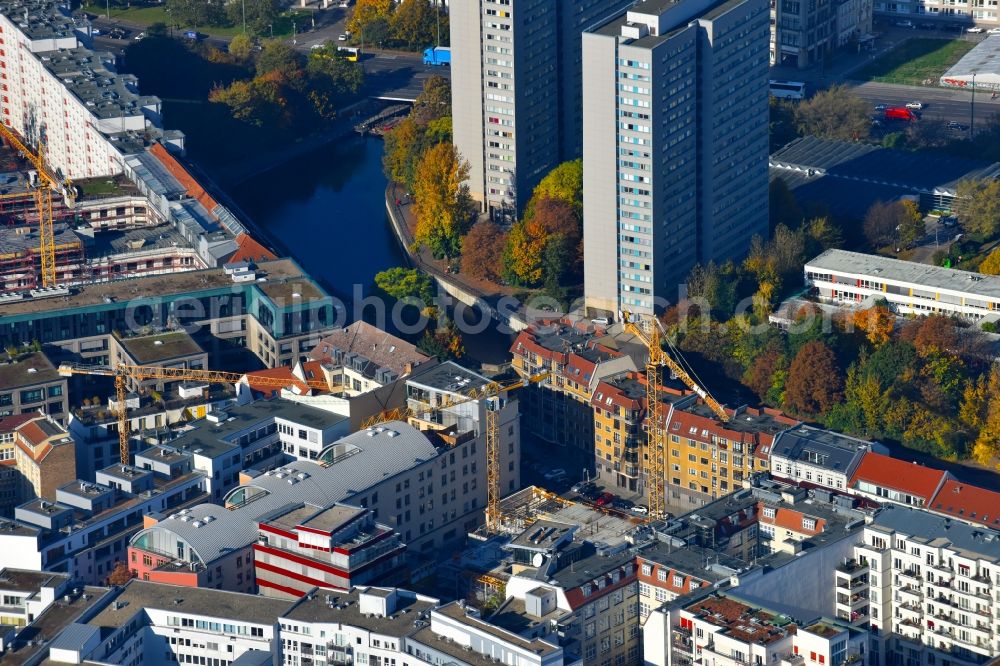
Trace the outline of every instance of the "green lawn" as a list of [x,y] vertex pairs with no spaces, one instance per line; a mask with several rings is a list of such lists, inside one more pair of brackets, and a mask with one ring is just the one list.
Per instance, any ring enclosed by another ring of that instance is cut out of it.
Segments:
[[939,79],[950,67],[975,46],[972,41],[920,38],[907,40],[891,51],[862,69],[854,77],[858,79],[900,84],[919,85],[937,85]]
[[[122,19],[146,25],[157,23],[176,26],[164,4],[145,5],[141,4],[130,4],[130,6],[117,6],[113,4],[110,8],[111,19]],[[302,33],[302,28],[308,25],[312,16],[310,12],[285,11],[281,13],[273,25],[273,37],[278,38],[292,37],[293,27],[292,22],[295,21],[297,31]],[[232,37],[243,32],[242,25],[226,26],[197,26],[181,25],[179,31],[191,30],[217,37]],[[105,3],[91,1],[83,6],[85,10],[103,17],[107,15],[107,7]],[[259,36],[266,38],[271,36],[271,31],[267,30]]]

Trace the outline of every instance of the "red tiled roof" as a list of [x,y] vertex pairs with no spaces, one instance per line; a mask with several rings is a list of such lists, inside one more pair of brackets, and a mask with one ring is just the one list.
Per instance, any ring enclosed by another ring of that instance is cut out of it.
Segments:
[[307,381],[316,380],[324,381],[325,374],[322,368],[322,362],[313,360],[302,363],[302,370],[304,377]]
[[213,211],[219,204],[210,196],[198,182],[162,144],[156,143],[150,148],[150,152],[185,189],[190,196],[195,199],[214,217]]
[[872,452],[866,452],[849,484],[853,489],[859,481],[866,481],[875,485],[907,493],[924,499],[925,503],[929,504],[937,489],[948,476],[945,471],[924,466]]
[[949,478],[944,483],[934,498],[928,506],[932,511],[949,515],[965,521],[976,523],[996,529],[1000,528],[1000,492],[994,491],[963,483]]
[[268,261],[277,259],[277,257],[252,237],[244,232],[235,237],[238,245],[236,252],[229,259],[230,264],[243,261]]
[[18,427],[16,429],[21,438],[31,445],[36,446],[46,441],[49,437],[37,422],[44,418],[34,414],[34,418]]
[[39,417],[38,413],[25,413],[23,414],[13,415],[0,418],[0,434],[12,432],[25,423]]
[[[780,507],[776,507],[775,518],[769,518],[763,514],[764,502],[758,502],[758,512],[760,522],[777,526],[793,532],[808,535],[814,535],[822,533],[826,523],[826,519],[818,518],[797,510]],[[802,524],[803,518],[813,518],[815,522],[814,529],[805,529]]]

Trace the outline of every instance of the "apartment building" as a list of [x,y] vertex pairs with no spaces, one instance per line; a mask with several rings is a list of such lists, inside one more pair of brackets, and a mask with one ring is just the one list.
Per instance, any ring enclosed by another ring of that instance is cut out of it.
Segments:
[[[257,586],[270,584],[269,578],[255,579],[253,555],[262,522],[275,512],[290,505],[304,503],[324,508],[339,504],[371,510],[371,517],[399,534],[415,560],[459,540],[482,524],[486,495],[483,470],[486,463],[485,434],[480,430],[462,430],[454,422],[438,424],[439,429],[423,431],[403,422],[391,421],[345,437],[326,447],[316,461],[299,460],[265,472],[245,471],[240,474],[240,484],[222,498],[223,506],[206,503],[161,519],[147,518],[146,527],[133,538],[129,547],[130,565],[138,576],[162,582],[254,592]],[[519,483],[517,460],[519,453],[516,404],[510,403],[501,414],[501,437],[498,458],[501,488],[514,487]],[[315,556],[316,569],[330,568]],[[476,407],[481,419],[485,408],[481,400]],[[467,417],[473,416],[467,405],[459,405]],[[323,579],[318,573],[305,575],[318,582]]]
[[[647,421],[647,382],[644,374],[630,372],[602,379],[594,391],[591,402],[594,435],[593,444],[596,474],[609,485],[636,493],[647,487],[649,476]],[[660,394],[663,401],[661,408],[661,419],[666,422],[675,405],[687,403],[693,400],[693,394],[675,380],[667,386],[660,386]]]
[[359,319],[348,326],[334,331],[321,339],[309,354],[311,360],[330,367],[329,382],[332,386],[339,386],[347,396],[354,397],[389,384],[397,379],[407,377],[420,367],[435,363],[434,359],[421,352],[412,344]]
[[404,545],[398,532],[374,520],[372,510],[337,504],[324,508],[307,504],[299,504],[279,509],[258,522],[259,536],[253,550],[256,579],[261,595],[281,598],[301,598],[314,589],[346,591],[361,585],[385,585],[405,577]]
[[678,287],[696,263],[720,262],[745,255],[754,234],[767,236],[768,3],[764,0],[688,1],[644,0],[613,19],[586,31],[583,40],[583,158],[584,170],[585,304],[588,309],[614,315],[623,310],[644,314],[656,313],[678,297]]
[[952,479],[946,479],[932,500],[924,508],[938,514],[979,526],[1000,529],[1000,513],[997,509],[1000,505],[1000,492],[974,486]]
[[134,580],[101,601],[87,615],[72,618],[42,652],[48,663],[99,663],[130,666],[142,663],[200,663],[203,658],[207,666],[263,666],[267,664],[336,664],[341,663],[479,666],[498,662],[532,666],[563,666],[563,650],[549,641],[521,637],[481,618],[477,612],[460,602],[442,604],[435,598],[399,588],[359,587],[347,592],[325,593],[314,589],[305,597],[293,601],[270,599],[224,591],[193,589]]
[[805,3],[794,0],[772,0],[771,5],[771,35],[770,64],[806,68],[822,63],[837,50],[872,33],[873,9],[873,0],[823,0],[819,2]]
[[874,4],[874,13],[889,20],[906,20],[926,22],[942,29],[961,27],[963,29],[975,25],[983,27],[997,27],[1000,23],[996,5],[992,5],[989,0],[957,0],[953,2],[946,0],[906,0],[902,2],[890,2],[886,0],[877,0]]
[[118,563],[125,561],[129,539],[142,527],[144,516],[175,510],[205,500],[204,475],[191,470],[189,459],[173,460],[169,466],[162,462],[153,450],[136,455],[136,467],[113,466],[98,472],[97,482],[75,480],[56,489],[54,500],[35,499],[16,507],[13,520],[0,520],[0,565],[31,570],[64,573],[85,584],[103,584]]
[[868,613],[858,618],[872,630],[873,664],[981,664],[996,658],[1000,650],[996,635],[996,588],[1000,582],[1000,533],[908,507],[886,506],[864,527],[863,541],[855,546],[855,569],[849,573],[837,571],[836,585],[867,600]]
[[959,317],[971,322],[977,322],[987,317],[996,318],[995,312],[1000,309],[1000,278],[993,276],[878,256],[840,250],[828,250],[806,263],[804,269],[806,286],[820,301],[856,307],[875,300],[885,300],[890,309],[899,315],[914,314],[940,314]]
[[523,405],[524,427],[542,440],[590,454],[594,447],[595,429],[592,402],[596,388],[603,379],[636,370],[636,361],[605,336],[602,331],[582,330],[579,325],[559,323],[551,326],[539,327],[520,332],[511,347],[512,366],[519,376],[527,378],[544,373],[551,373],[546,381],[521,389],[518,395]]
[[804,425],[799,425],[780,434],[771,448],[770,461],[770,472],[773,477],[806,487],[823,489],[839,492],[848,492],[854,475],[864,457],[872,452],[887,454],[889,449],[878,443],[867,441]]
[[783,666],[845,664],[866,664],[866,634],[820,616],[799,623],[784,612],[765,609],[743,599],[737,590],[723,593],[703,594],[701,598],[686,603],[679,601],[657,614],[646,630],[645,646],[658,657],[654,662],[679,666],[697,663],[707,663],[719,666],[735,666],[741,664],[774,664]]
[[579,157],[582,151],[582,117],[581,90],[582,70],[581,33],[592,24],[624,10],[632,0],[474,0],[449,7],[452,59],[453,118],[455,146],[470,165],[469,191],[485,210],[510,219],[520,213],[540,179],[560,162]]
[[667,417],[666,432],[669,437],[669,455],[665,471],[669,503],[703,504],[741,488],[744,480],[756,473],[769,473],[772,448],[776,440],[783,432],[797,426],[799,422],[773,409],[742,406],[735,409],[725,408],[729,420],[724,421],[701,399],[674,404]]
[[57,488],[76,479],[75,442],[59,424],[45,416],[39,416],[15,428],[14,433],[14,467],[17,471],[17,487],[14,497],[16,505],[37,498],[55,500]]
[[701,594],[706,589],[728,584],[732,577],[747,566],[743,560],[724,555],[714,550],[694,545],[678,547],[666,542],[657,542],[637,551],[636,560],[638,567],[639,595],[639,622],[644,623],[654,610],[681,597]]
[[[112,366],[120,364],[185,369],[203,370],[208,368],[208,357],[206,352],[183,330],[142,335],[133,333],[127,335],[121,332],[112,333],[109,342],[109,355]],[[162,393],[168,388],[168,380],[159,379],[137,380],[129,377],[128,386],[129,391],[152,390]]]
[[67,380],[59,375],[58,371],[43,352],[39,351],[11,357],[5,354],[0,366],[0,416],[8,416],[29,413],[44,413],[65,426],[68,416]]
[[162,444],[163,448],[192,456],[193,468],[205,473],[208,489],[217,503],[242,482],[240,475],[246,470],[266,470],[290,460],[317,460],[323,450],[349,433],[349,422],[343,416],[308,406],[276,398],[269,400],[260,400],[244,405],[231,404],[208,413],[205,418],[194,422],[184,432]]
[[948,472],[901,460],[877,453],[869,452],[862,459],[850,481],[849,492],[882,503],[889,502],[908,506],[923,507],[931,507],[933,497],[938,495],[945,482],[954,479]]

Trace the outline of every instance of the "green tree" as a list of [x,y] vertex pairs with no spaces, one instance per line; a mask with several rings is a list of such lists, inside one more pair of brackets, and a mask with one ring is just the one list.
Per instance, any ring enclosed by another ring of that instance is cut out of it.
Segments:
[[429,0],[404,0],[396,6],[389,22],[392,36],[397,41],[406,43],[409,48],[429,46],[437,44],[438,28],[440,27],[441,35],[446,36],[449,30],[446,13],[438,16],[438,11]]
[[897,201],[886,203],[877,200],[869,209],[865,217],[863,229],[865,237],[873,249],[888,246],[905,246],[917,239],[923,232],[923,226],[922,219],[916,206],[913,202]]
[[414,209],[417,219],[415,238],[417,243],[428,247],[436,257],[456,257],[460,252],[461,238],[471,217],[472,205],[467,186],[463,184],[469,177],[469,166],[451,143],[443,142],[428,149],[416,169],[413,191],[415,199]]
[[770,228],[772,233],[781,225],[791,228],[796,228],[802,223],[803,213],[791,191],[782,177],[776,177],[771,180],[769,188],[769,208]]
[[544,199],[553,199],[562,201],[572,206],[578,215],[582,215],[583,187],[583,168],[581,158],[562,163],[549,172],[538,184],[535,188],[525,210],[525,217],[531,217],[536,203]]
[[451,95],[450,80],[440,76],[432,76],[424,81],[423,89],[414,102],[410,117],[420,124],[426,124],[433,120],[449,116],[451,112]]
[[369,42],[377,41],[374,36],[377,31],[381,37],[387,35],[395,0],[356,0],[354,8],[346,24],[347,28],[356,36],[366,37]]
[[214,1],[198,0],[166,0],[166,6],[173,20],[184,26],[191,27],[214,26],[222,26],[226,24],[227,18],[223,2],[219,0]]
[[827,139],[857,141],[868,136],[870,128],[869,103],[852,94],[845,85],[836,85],[817,93],[807,100],[802,100],[795,108],[794,116],[800,133],[806,135],[813,135]]
[[444,324],[433,330],[427,330],[418,344],[418,348],[426,354],[437,358],[442,361],[449,360],[458,360],[464,356],[464,346],[461,336],[451,320],[447,320]]
[[306,71],[309,77],[311,92],[321,92],[329,96],[331,103],[343,102],[357,95],[364,83],[364,73],[363,66],[357,62],[352,62],[345,58],[336,56],[334,47],[327,45],[323,49],[312,51],[307,60]]
[[228,48],[230,54],[236,59],[240,61],[245,61],[249,60],[252,54],[253,44],[252,38],[246,34],[237,34],[231,40]]
[[277,19],[280,9],[277,0],[240,0],[240,2],[229,2],[226,7],[230,24],[242,26],[245,18],[246,27],[249,33],[260,34],[267,31],[269,26]]
[[1000,231],[1000,180],[990,178],[981,180],[969,179],[958,182],[956,188],[955,208],[963,229],[970,233],[978,234],[988,239],[994,238]]
[[922,215],[916,202],[908,199],[897,202],[899,205],[899,224],[897,228],[900,244],[904,248],[910,247],[926,234],[926,230]]
[[303,57],[290,45],[278,39],[265,41],[256,59],[256,71],[259,76],[273,72],[279,72],[285,79],[290,80],[301,74],[303,67]]
[[435,291],[433,280],[426,274],[416,269],[411,269],[395,267],[376,273],[375,282],[377,286],[390,296],[398,300],[409,298],[417,298],[427,305],[432,305]]
[[827,216],[812,218],[804,224],[806,253],[807,257],[812,257],[828,249],[843,247],[843,234],[841,228]]

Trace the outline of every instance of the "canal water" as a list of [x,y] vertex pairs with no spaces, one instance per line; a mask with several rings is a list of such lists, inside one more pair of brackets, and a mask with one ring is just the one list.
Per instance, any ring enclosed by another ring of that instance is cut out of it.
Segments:
[[[375,274],[390,267],[407,265],[406,256],[395,237],[385,209],[384,192],[387,183],[382,171],[383,144],[381,139],[353,137],[330,145],[252,178],[231,190],[232,197],[281,251],[297,260],[302,267],[331,293],[346,303],[348,316],[353,310],[351,301],[356,293],[368,295],[373,292]],[[476,361],[498,363],[507,360],[511,338],[491,328],[482,333],[463,337],[467,354]],[[419,336],[409,337],[415,343]]]

